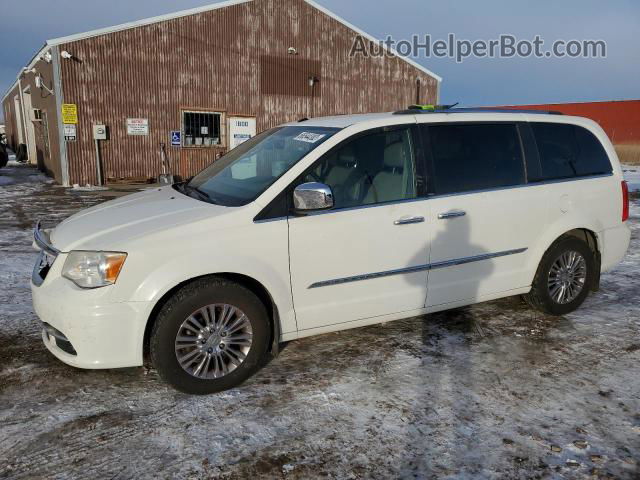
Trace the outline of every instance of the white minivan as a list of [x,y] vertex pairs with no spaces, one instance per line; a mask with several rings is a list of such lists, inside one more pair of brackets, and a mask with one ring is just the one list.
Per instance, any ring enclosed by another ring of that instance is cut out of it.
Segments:
[[548,113],[457,109],[429,112],[410,109],[392,113],[316,118],[269,129],[240,145],[189,181],[133,194],[80,212],[48,231],[37,225],[33,237],[41,252],[32,277],[33,307],[43,323],[43,343],[58,359],[72,366],[95,369],[140,366],[147,351],[161,377],[183,392],[203,394],[235,387],[255,372],[269,355],[277,354],[279,343],[303,337],[399,319],[514,295],[523,295],[531,306],[551,316],[573,312],[599,284],[600,274],[620,262],[629,245],[628,194],[615,151],[603,130],[591,120]]

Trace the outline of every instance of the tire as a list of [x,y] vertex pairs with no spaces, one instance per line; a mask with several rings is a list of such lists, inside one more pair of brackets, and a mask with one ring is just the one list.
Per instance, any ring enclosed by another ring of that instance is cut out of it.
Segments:
[[[596,265],[593,253],[587,243],[577,237],[564,237],[555,242],[544,255],[539,265],[533,281],[531,291],[524,296],[525,301],[532,307],[546,314],[557,316],[567,314],[577,309],[584,301],[593,287],[597,278]],[[567,272],[563,278],[558,269],[561,258],[576,258],[573,271],[577,273],[574,278]],[[574,291],[556,289],[558,283],[571,284]],[[584,271],[578,266],[583,264],[575,257],[568,257],[572,252],[581,256],[584,261]],[[581,289],[575,287],[582,282],[573,283],[572,280],[584,276]]]
[[[152,363],[162,378],[178,390],[186,393],[203,395],[222,391],[238,386],[258,370],[266,358],[270,336],[270,321],[265,306],[255,294],[241,285],[218,278],[207,278],[192,282],[181,288],[166,302],[159,312],[152,330],[150,341],[150,351]],[[211,332],[200,327],[206,327],[207,313]],[[236,308],[235,313],[231,313],[231,308],[225,311],[225,307]],[[223,328],[225,313],[229,319]],[[179,354],[183,364],[177,359]],[[224,328],[229,328],[228,334]]]

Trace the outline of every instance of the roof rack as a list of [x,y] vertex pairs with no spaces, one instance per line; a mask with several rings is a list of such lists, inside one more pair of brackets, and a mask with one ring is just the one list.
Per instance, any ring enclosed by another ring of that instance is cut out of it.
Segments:
[[550,110],[549,111],[543,110],[511,109],[486,107],[466,108],[455,108],[445,105],[429,105],[421,106],[413,105],[405,110],[400,110],[393,113],[395,115],[410,115],[421,114],[444,113],[448,114],[459,113],[515,113],[538,114],[559,115],[563,115],[562,112]]

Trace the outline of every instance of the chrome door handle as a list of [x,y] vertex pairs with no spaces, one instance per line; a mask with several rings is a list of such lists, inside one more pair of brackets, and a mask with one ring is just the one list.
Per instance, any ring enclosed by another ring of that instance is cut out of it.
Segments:
[[394,225],[404,225],[408,224],[421,223],[425,221],[425,218],[421,216],[413,216],[415,217],[410,217],[402,218],[398,220],[394,221]]
[[438,219],[447,219],[461,217],[466,215],[466,211],[453,211],[449,212],[443,213],[438,214]]

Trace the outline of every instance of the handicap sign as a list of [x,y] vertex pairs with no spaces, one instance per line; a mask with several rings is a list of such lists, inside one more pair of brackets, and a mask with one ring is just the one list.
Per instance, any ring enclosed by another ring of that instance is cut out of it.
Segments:
[[171,141],[171,145],[174,146],[180,146],[181,144],[181,131],[171,131],[170,133]]

